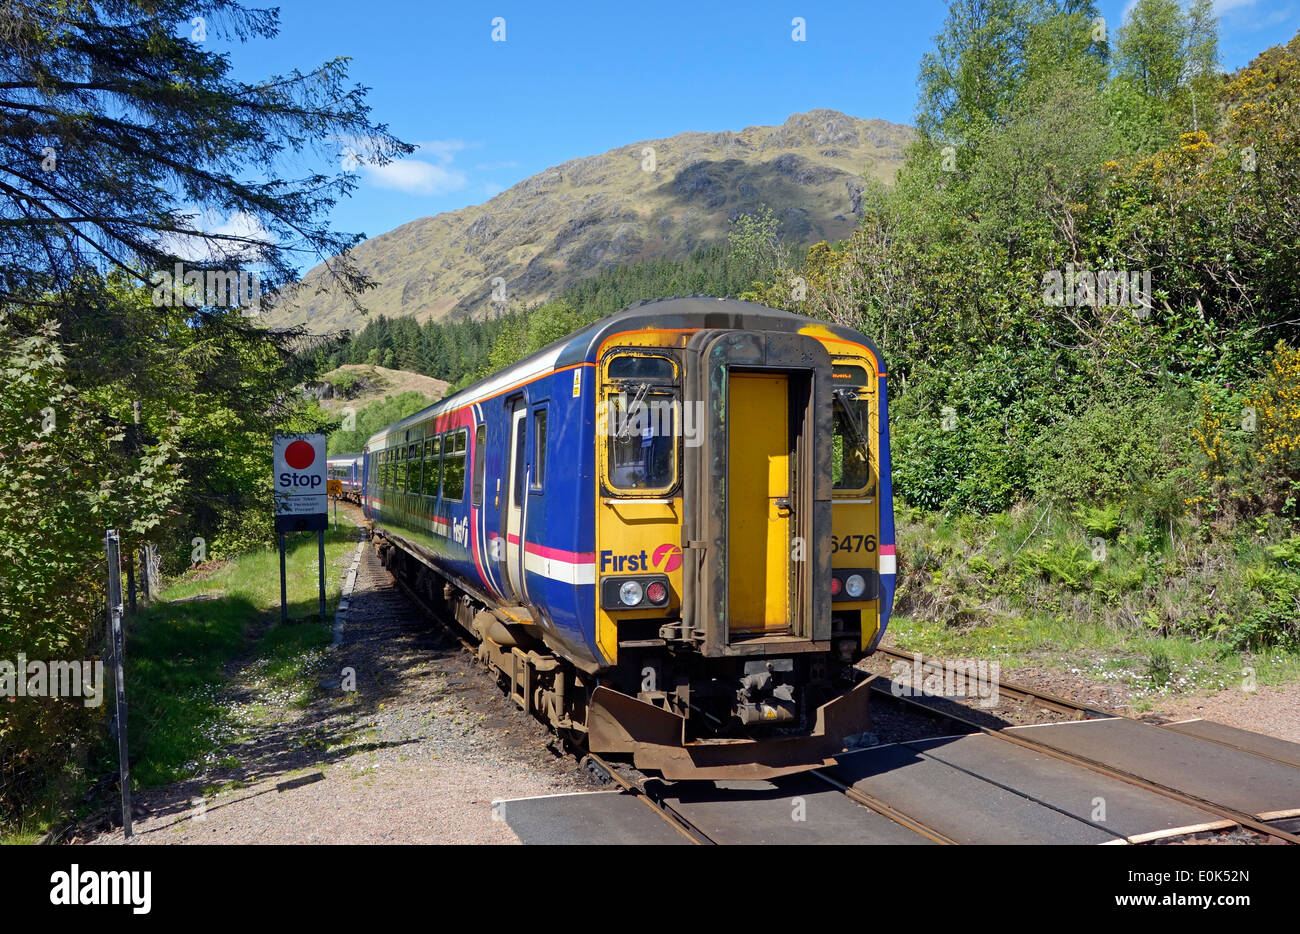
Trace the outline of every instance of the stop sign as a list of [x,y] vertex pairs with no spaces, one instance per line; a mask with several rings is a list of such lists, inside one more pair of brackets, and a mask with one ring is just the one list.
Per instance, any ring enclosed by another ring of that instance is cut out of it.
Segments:
[[326,441],[324,434],[277,434],[274,439],[274,466],[273,481],[277,530],[285,531],[314,530],[325,527],[327,508],[326,498],[327,486],[326,480],[327,470]]

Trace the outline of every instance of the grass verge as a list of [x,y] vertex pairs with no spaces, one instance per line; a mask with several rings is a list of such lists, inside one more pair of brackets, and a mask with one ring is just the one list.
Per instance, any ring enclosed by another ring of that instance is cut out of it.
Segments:
[[[222,763],[220,749],[248,732],[259,720],[259,710],[306,705],[317,688],[316,668],[330,642],[333,614],[338,602],[349,557],[356,546],[357,528],[341,513],[338,528],[326,532],[326,610],[324,622],[318,616],[318,553],[315,535],[290,536],[286,564],[288,625],[280,623],[278,553],[273,546],[190,571],[164,589],[155,604],[127,619],[126,677],[132,788],[138,791],[188,778]],[[61,794],[0,835],[0,844],[32,844],[70,817],[85,817],[95,804],[84,800],[96,777],[107,787],[116,776],[116,742],[106,735],[76,779],[63,783]],[[232,703],[225,691],[236,677],[245,696],[243,703]]]
[[1154,529],[1116,509],[1060,510],[1041,502],[988,517],[950,516],[903,509],[898,512],[899,590],[891,630],[900,647],[941,655],[980,657],[999,661],[1006,667],[1041,665],[1121,684],[1132,692],[1139,710],[1165,697],[1240,687],[1247,677],[1260,686],[1300,681],[1300,649],[1295,634],[1300,615],[1300,542],[1287,526],[1258,520],[1228,530],[1207,528],[1186,520]]

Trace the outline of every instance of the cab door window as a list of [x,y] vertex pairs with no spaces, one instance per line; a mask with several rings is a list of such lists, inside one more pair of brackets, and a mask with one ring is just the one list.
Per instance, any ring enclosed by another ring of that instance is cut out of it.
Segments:
[[476,430],[476,438],[473,451],[474,467],[474,477],[472,487],[472,504],[478,506],[482,504],[485,479],[486,451],[486,425],[479,425]]
[[872,467],[869,435],[870,417],[869,397],[865,388],[835,387],[834,392],[832,436],[832,490],[837,493],[857,493],[869,496],[875,496],[875,472]]
[[612,492],[646,495],[667,493],[676,485],[680,410],[680,394],[677,383],[677,364],[669,357],[650,353],[622,352],[608,358],[605,367],[604,421],[606,453],[602,470],[606,485]]

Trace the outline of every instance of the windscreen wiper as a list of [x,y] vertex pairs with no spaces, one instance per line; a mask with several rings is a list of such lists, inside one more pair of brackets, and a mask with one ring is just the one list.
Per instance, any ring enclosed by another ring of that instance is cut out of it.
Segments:
[[628,437],[631,425],[631,412],[636,410],[637,407],[643,403],[645,397],[648,393],[649,383],[645,382],[640,382],[633,400],[626,410],[623,423],[616,438],[621,439]]
[[857,394],[853,390],[843,387],[834,389],[834,396],[840,403],[840,409],[855,438],[855,444],[865,450],[869,449],[868,441],[864,427],[859,420],[859,413],[848,402],[858,400]]

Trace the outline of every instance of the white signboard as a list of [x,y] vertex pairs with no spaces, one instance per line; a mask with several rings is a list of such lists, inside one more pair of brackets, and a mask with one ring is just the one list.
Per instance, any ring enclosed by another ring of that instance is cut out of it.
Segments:
[[274,488],[277,529],[287,531],[320,529],[325,527],[327,508],[327,465],[326,438],[324,434],[277,434],[274,439]]

